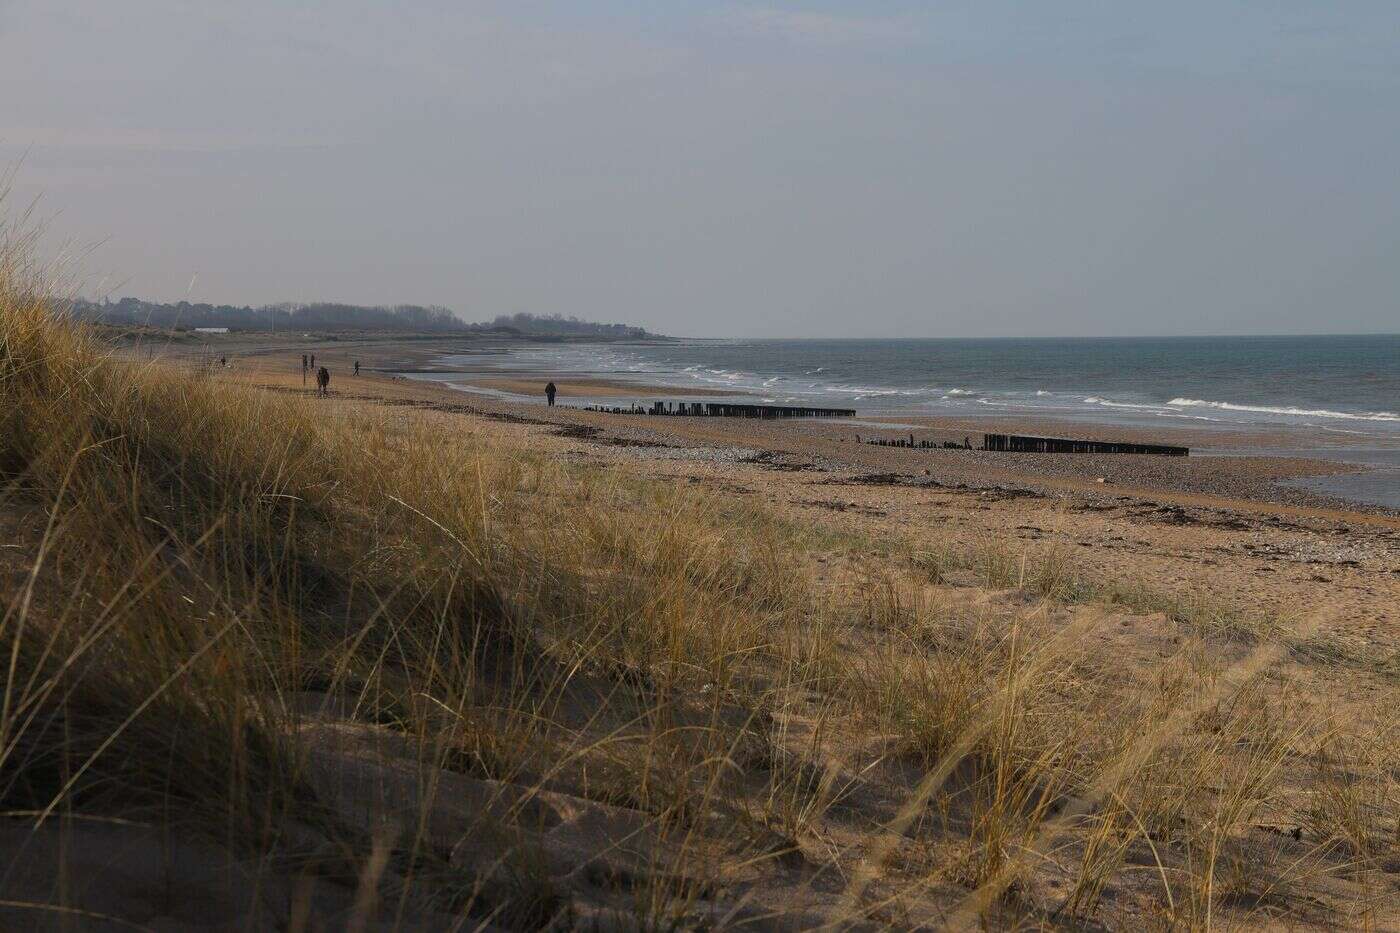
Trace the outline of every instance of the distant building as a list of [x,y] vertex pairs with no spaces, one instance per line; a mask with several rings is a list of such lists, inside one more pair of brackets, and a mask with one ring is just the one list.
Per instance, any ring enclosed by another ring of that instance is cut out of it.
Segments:
[[193,329],[199,333],[204,333],[225,334],[229,332],[229,327],[197,327]]

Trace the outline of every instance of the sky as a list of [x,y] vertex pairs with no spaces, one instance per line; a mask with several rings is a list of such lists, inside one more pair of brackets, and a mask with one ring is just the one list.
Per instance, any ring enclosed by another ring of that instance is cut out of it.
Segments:
[[253,304],[323,300],[446,305],[470,321],[521,311],[642,324],[659,332],[700,336],[923,337],[1385,332],[1400,331],[1400,11],[1394,0],[1174,0],[1024,0],[826,3],[624,2],[284,0],[0,0],[0,171],[14,175],[3,207],[12,215],[28,208],[44,227],[43,255],[65,263],[83,295]]

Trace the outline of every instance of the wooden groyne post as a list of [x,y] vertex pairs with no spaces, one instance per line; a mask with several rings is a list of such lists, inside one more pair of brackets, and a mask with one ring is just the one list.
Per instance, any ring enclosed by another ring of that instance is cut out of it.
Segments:
[[626,407],[591,405],[584,409],[590,411],[619,414],[645,414],[655,416],[720,417],[769,419],[776,418],[830,418],[853,417],[856,413],[856,409],[744,404],[721,402],[667,402],[658,400],[653,402],[649,409],[636,405]]
[[[1118,442],[1109,442],[1001,434],[985,434],[980,450],[1002,452],[1063,453],[1131,454],[1169,456],[1189,456],[1189,447],[1167,445]],[[970,441],[961,443],[950,441],[917,440],[912,433],[906,438],[870,438],[863,442],[867,445],[910,449],[972,449]],[[862,442],[857,434],[857,443]]]
[[1140,454],[1166,456],[1189,456],[1189,447],[1154,444],[1097,441],[1003,434],[984,434],[984,441],[982,449],[990,451],[1048,453]]

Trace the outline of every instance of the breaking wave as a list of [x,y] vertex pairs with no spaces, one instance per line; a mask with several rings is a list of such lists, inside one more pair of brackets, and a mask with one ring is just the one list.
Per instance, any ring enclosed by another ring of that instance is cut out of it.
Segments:
[[1118,402],[1095,396],[1088,396],[1083,401],[1088,404],[1099,405],[1112,408],[1132,409],[1143,410],[1161,410],[1167,406],[1156,404],[1142,404]]
[[1400,414],[1385,411],[1377,412],[1350,413],[1321,409],[1307,409],[1286,406],[1280,407],[1243,405],[1227,402],[1180,398],[1175,398],[1166,404],[1175,407],[1196,407],[1235,412],[1306,417],[1312,417],[1367,421],[1400,422]]

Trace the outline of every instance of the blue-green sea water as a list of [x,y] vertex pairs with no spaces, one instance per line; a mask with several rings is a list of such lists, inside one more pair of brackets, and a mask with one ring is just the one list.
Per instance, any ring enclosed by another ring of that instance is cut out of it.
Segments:
[[1041,416],[1080,421],[1189,426],[1290,425],[1312,427],[1344,436],[1400,439],[1400,335],[1371,336],[1072,339],[761,340],[694,341],[663,345],[574,345],[522,350],[501,361],[505,366],[551,372],[589,372],[688,389],[725,388],[762,401],[799,404],[841,404],[867,414],[902,413]]

